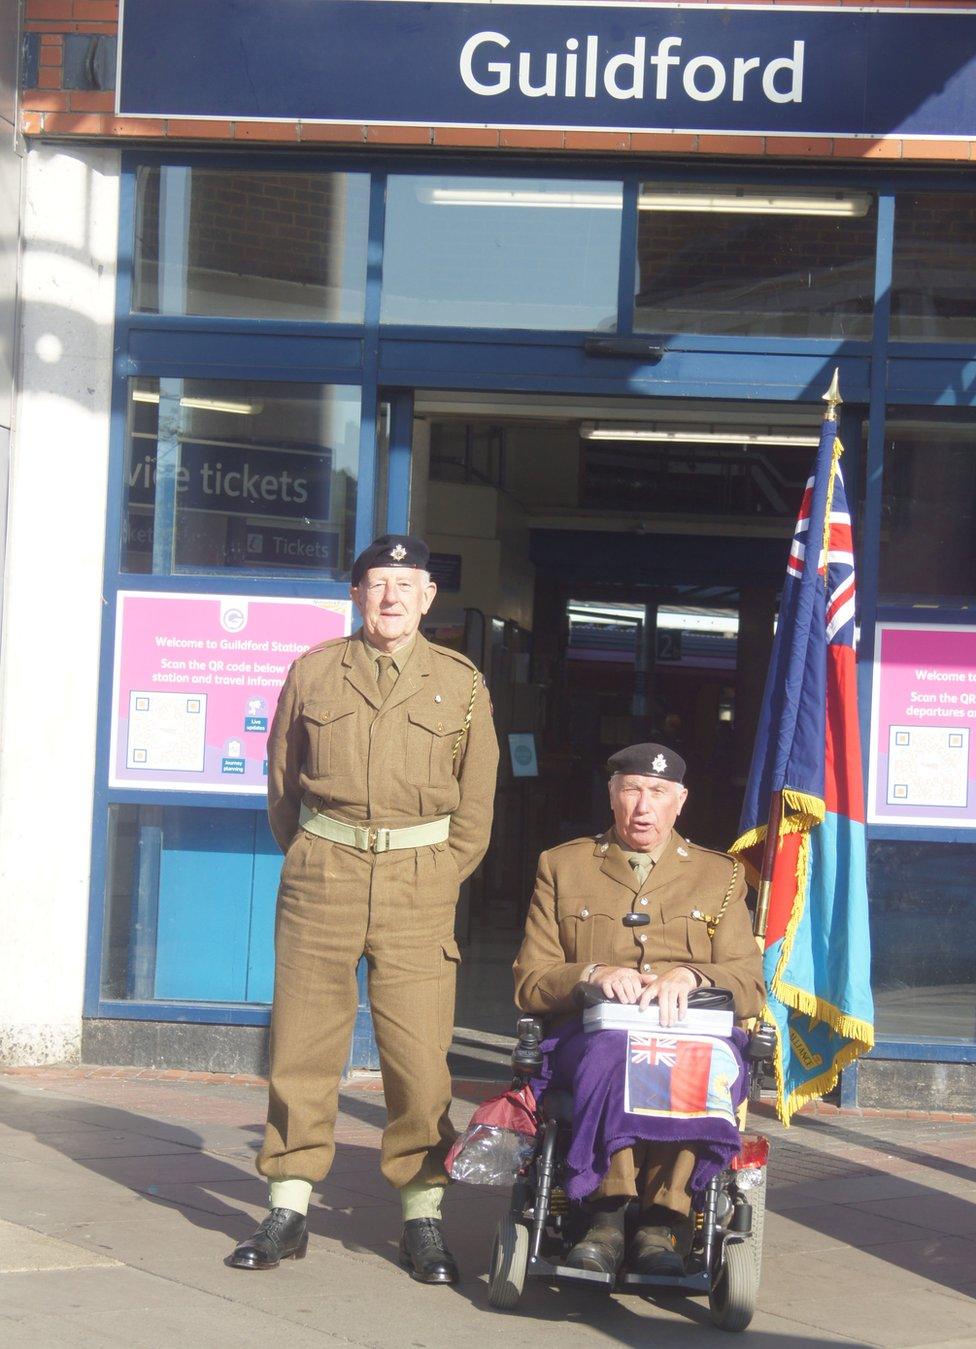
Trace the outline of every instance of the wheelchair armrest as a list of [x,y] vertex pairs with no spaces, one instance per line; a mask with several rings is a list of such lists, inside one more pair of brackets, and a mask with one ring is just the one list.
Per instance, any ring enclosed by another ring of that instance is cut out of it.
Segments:
[[748,1057],[756,1063],[771,1060],[775,1055],[777,1040],[775,1027],[769,1023],[759,1020],[749,1034]]

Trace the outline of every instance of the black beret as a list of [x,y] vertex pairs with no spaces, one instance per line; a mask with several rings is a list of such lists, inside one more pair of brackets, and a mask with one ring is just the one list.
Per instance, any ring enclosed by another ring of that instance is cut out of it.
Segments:
[[398,567],[427,570],[429,561],[429,549],[426,543],[417,537],[405,535],[385,534],[374,540],[356,559],[353,565],[351,576],[352,585],[358,585],[367,570],[382,567]]
[[607,770],[611,776],[618,774],[650,776],[681,784],[686,767],[684,759],[669,747],[656,743],[644,743],[630,746],[622,749],[610,757],[607,763]]

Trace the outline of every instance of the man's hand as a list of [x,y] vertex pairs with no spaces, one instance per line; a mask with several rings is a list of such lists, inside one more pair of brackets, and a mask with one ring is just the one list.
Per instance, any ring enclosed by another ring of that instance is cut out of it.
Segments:
[[651,976],[645,975],[633,968],[602,965],[596,968],[590,976],[588,982],[600,988],[605,998],[624,1004],[636,1004],[641,996]]
[[689,993],[698,987],[698,976],[689,968],[679,967],[662,976],[652,975],[642,976],[645,985],[639,997],[640,1006],[645,1007],[652,1001],[658,1001],[660,1026],[667,1027],[685,1018]]

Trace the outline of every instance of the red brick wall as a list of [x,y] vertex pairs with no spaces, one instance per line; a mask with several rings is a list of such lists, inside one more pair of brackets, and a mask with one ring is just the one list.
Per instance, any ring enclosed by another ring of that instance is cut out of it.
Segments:
[[[334,175],[297,173],[277,174],[250,172],[244,175],[196,168],[193,175],[191,254],[187,261],[189,268],[234,273],[248,277],[270,276],[283,281],[320,285],[328,283],[333,269],[334,237],[342,231],[341,206],[339,218],[332,220],[336,209]],[[159,230],[159,172],[154,170],[140,174],[139,227],[141,257],[147,261],[157,261]]]
[[[68,33],[116,34],[118,22],[118,0],[26,0],[24,30],[43,34],[37,87],[23,92],[20,121],[24,136],[62,139],[72,137],[192,142],[363,145],[459,148],[485,150],[662,154],[666,155],[843,161],[862,160],[902,160],[916,162],[970,162],[976,140],[855,140],[820,137],[782,137],[455,128],[402,127],[378,125],[329,126],[301,122],[217,121],[114,117],[114,93],[65,91],[61,79],[62,37]],[[945,0],[876,0],[869,6],[858,0],[834,0],[835,5],[857,8],[946,8]],[[976,9],[976,0],[953,0],[952,8]],[[739,0],[767,7],[787,0]],[[788,0],[790,4],[820,4],[823,0]]]

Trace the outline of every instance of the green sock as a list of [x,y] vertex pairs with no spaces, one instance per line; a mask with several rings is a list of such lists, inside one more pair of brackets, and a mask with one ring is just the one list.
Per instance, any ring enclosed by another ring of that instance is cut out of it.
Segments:
[[422,1218],[440,1218],[442,1197],[445,1185],[433,1185],[423,1180],[415,1180],[402,1187],[400,1192],[404,1221]]
[[269,1181],[269,1208],[284,1208],[305,1215],[307,1214],[312,1188],[311,1183],[306,1180],[297,1178],[286,1178]]

